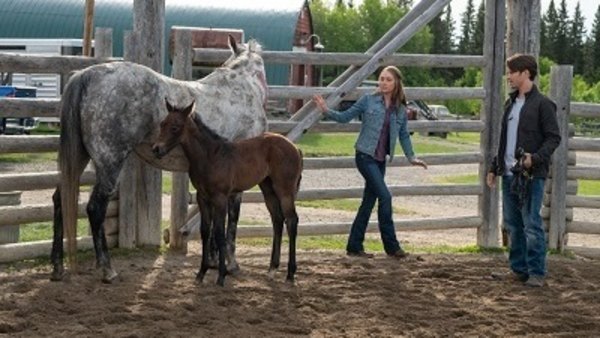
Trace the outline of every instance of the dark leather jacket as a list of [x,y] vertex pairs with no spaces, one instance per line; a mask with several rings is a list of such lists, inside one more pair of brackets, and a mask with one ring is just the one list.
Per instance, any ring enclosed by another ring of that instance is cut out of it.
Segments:
[[[551,155],[560,143],[561,138],[556,115],[556,104],[540,92],[535,84],[530,91],[525,94],[525,102],[520,113],[517,135],[516,150],[520,147],[527,153],[532,153],[532,165],[531,174],[535,177],[547,177],[551,160]],[[507,132],[507,123],[511,108],[518,94],[518,91],[511,93],[504,106],[504,114],[502,120],[502,126],[497,156],[493,159],[490,171],[497,175],[501,175],[511,168],[505,168],[504,158],[504,154],[506,150]]]

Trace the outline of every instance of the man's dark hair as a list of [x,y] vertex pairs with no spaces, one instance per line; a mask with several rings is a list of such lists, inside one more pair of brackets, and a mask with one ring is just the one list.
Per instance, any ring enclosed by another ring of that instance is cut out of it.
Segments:
[[533,81],[537,75],[538,71],[538,68],[536,60],[534,56],[526,54],[516,54],[507,59],[507,66],[510,71],[515,71],[522,72],[528,70],[530,74],[529,79]]

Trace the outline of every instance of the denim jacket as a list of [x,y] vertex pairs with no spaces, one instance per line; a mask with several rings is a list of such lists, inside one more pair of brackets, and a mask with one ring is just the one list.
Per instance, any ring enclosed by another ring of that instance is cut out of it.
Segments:
[[[374,157],[376,149],[382,129],[385,116],[385,105],[383,95],[375,93],[362,96],[357,102],[348,109],[344,111],[337,111],[330,109],[325,113],[325,116],[337,122],[346,123],[359,116],[360,116],[362,121],[359,135],[354,147],[358,151]],[[397,135],[404,153],[411,162],[415,157],[409,133],[407,127],[408,121],[406,112],[406,108],[403,104],[399,109],[393,112],[390,117],[390,129],[389,146],[390,154],[389,161],[393,159]]]

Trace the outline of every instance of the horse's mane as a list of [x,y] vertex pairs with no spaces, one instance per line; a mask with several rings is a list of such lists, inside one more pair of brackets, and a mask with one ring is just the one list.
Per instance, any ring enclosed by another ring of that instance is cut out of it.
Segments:
[[199,114],[192,114],[192,118],[194,123],[201,133],[205,133],[213,140],[222,143],[230,143],[227,139],[223,137],[218,134],[204,123],[201,118]]

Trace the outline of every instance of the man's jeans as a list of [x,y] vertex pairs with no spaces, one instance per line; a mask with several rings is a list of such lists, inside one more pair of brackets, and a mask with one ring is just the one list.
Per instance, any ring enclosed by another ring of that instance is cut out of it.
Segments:
[[395,253],[401,248],[396,237],[394,224],[392,218],[392,197],[384,180],[385,170],[386,170],[385,161],[381,162],[377,161],[372,157],[361,152],[357,152],[355,158],[356,165],[360,173],[365,178],[365,186],[361,203],[351,229],[346,249],[350,252],[357,252],[364,251],[363,243],[370,216],[376,200],[378,200],[378,218],[379,228],[385,252],[390,255]]
[[513,176],[504,175],[502,181],[503,207],[503,214],[504,224],[510,236],[510,247],[509,260],[511,269],[516,273],[527,275],[545,276],[546,272],[546,248],[545,231],[540,213],[544,191],[545,178],[533,178],[530,184],[530,191],[521,209],[519,203],[518,196],[510,192],[510,187],[513,180]]

